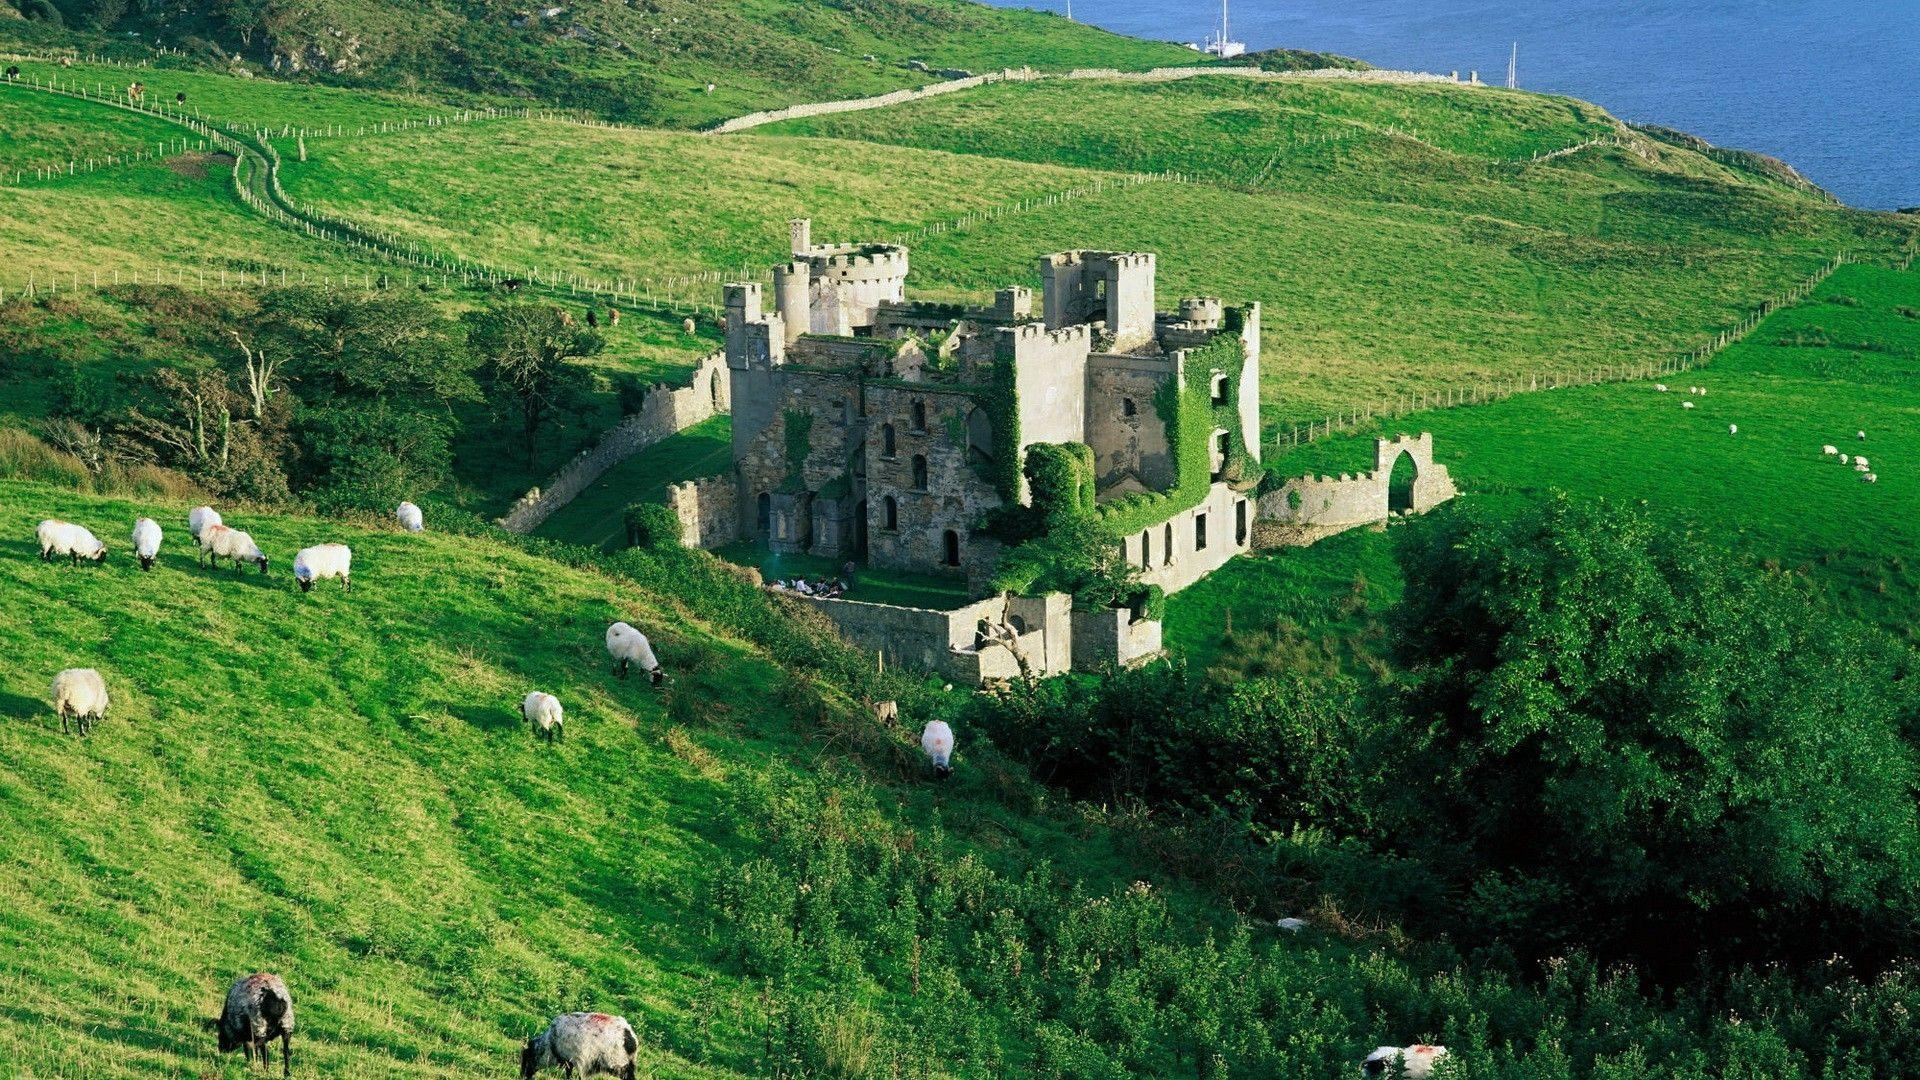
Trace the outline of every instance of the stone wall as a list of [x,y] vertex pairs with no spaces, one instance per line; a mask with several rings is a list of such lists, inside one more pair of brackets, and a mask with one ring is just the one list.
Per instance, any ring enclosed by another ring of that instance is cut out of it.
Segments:
[[666,504],[681,519],[682,542],[686,547],[710,550],[735,542],[741,538],[739,486],[733,475],[721,475],[669,485]]
[[730,409],[730,385],[724,353],[716,353],[701,360],[688,385],[673,389],[658,384],[645,397],[639,412],[624,419],[552,476],[542,487],[533,489],[516,502],[497,523],[510,532],[527,534],[554,512],[570,502],[614,466],[666,438]]
[[[1446,468],[1433,460],[1433,441],[1430,432],[1414,437],[1403,435],[1377,441],[1375,470],[1359,475],[1297,477],[1259,498],[1260,547],[1287,546],[1308,543],[1344,530],[1387,520],[1394,513],[1422,514],[1458,494]],[[1415,476],[1403,506],[1395,506],[1391,480],[1393,469],[1403,454],[1411,461]]]
[[1378,70],[1321,69],[1295,72],[1266,72],[1257,68],[1220,65],[1165,68],[1142,72],[1125,72],[1114,69],[1082,69],[1056,75],[1022,68],[956,79],[867,98],[802,104],[781,109],[757,112],[728,120],[706,130],[706,134],[729,134],[787,120],[883,108],[924,98],[967,90],[998,82],[1028,82],[1048,79],[1124,81],[1158,83],[1198,77],[1235,77],[1263,81],[1318,79],[1390,83],[1458,83],[1457,77],[1425,73]]
[[1107,664],[1130,667],[1160,654],[1162,650],[1162,622],[1154,619],[1137,619],[1125,608],[1099,611],[1072,613],[1072,645],[1075,670],[1091,671]]
[[1096,451],[1096,483],[1101,493],[1142,490],[1165,491],[1173,486],[1176,474],[1164,420],[1158,412],[1156,397],[1163,384],[1175,374],[1171,357],[1095,354],[1088,363],[1085,427],[1086,443]]
[[1204,501],[1166,521],[1123,538],[1124,553],[1131,564],[1142,569],[1142,582],[1158,586],[1170,595],[1193,584],[1253,547],[1253,528],[1257,511],[1251,494],[1238,492],[1225,483],[1214,483]]

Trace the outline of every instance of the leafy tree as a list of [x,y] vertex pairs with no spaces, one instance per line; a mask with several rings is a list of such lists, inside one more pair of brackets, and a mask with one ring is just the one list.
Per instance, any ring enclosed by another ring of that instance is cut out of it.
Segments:
[[578,398],[588,383],[587,373],[571,361],[597,355],[606,344],[599,332],[575,326],[565,311],[553,305],[522,301],[506,303],[468,314],[470,348],[482,364],[485,379],[493,393],[513,398],[521,414],[522,432],[529,463],[535,460],[538,436],[553,414]]
[[1890,942],[1914,910],[1916,877],[1915,762],[1893,721],[1913,706],[1899,651],[1878,636],[1817,606],[1785,576],[1759,576],[1691,536],[1657,525],[1638,509],[1561,498],[1512,517],[1462,511],[1415,531],[1400,551],[1408,585],[1399,615],[1401,658],[1410,669],[1401,732],[1379,754],[1397,757],[1400,783],[1379,788],[1391,831],[1455,877],[1481,925],[1551,946],[1572,942],[1621,950],[1657,962],[1699,948],[1729,956],[1817,955]]

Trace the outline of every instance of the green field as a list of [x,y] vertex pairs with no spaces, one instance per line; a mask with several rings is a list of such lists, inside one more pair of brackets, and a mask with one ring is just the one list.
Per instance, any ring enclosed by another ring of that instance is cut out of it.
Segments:
[[627,544],[624,509],[635,503],[664,501],[669,484],[727,473],[731,468],[731,419],[718,415],[668,438],[609,470],[602,478],[543,522],[534,534],[590,547],[614,549]]

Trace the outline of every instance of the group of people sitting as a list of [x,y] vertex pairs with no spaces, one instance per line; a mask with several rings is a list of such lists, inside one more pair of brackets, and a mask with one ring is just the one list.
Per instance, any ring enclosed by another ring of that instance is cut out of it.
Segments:
[[844,594],[850,583],[841,578],[820,582],[809,582],[802,578],[797,577],[790,580],[777,580],[769,583],[768,588],[823,598],[837,598]]

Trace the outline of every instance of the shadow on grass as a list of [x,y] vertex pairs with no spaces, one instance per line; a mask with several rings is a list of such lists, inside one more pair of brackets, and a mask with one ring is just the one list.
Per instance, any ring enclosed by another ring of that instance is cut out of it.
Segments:
[[487,731],[503,731],[528,727],[527,723],[519,713],[518,703],[503,702],[498,705],[471,705],[450,707],[447,711],[454,718],[478,730]]
[[48,720],[52,719],[57,729],[57,719],[48,701],[28,697],[0,690],[0,716],[33,722],[42,727],[46,726]]

